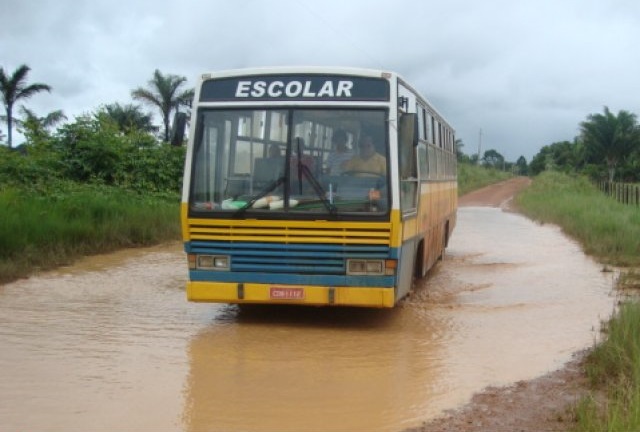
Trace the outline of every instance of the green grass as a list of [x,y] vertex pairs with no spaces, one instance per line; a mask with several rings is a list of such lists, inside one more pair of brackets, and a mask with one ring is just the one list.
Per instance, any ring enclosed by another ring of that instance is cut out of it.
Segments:
[[0,283],[29,275],[36,269],[47,269],[66,264],[83,255],[111,251],[118,248],[148,245],[171,239],[180,239],[179,197],[147,196],[121,189],[98,186],[82,186],[69,183],[42,190],[35,190],[23,188],[6,188],[0,191],[0,206],[2,213],[0,220]]
[[[637,267],[640,263],[640,208],[621,204],[601,193],[587,179],[553,172],[545,172],[536,178],[531,186],[515,198],[515,202],[524,213],[538,221],[554,223],[562,227],[565,232],[582,243],[584,250],[602,262],[613,265]],[[596,390],[605,394],[604,402],[593,396],[581,400],[575,411],[577,421],[575,431],[640,431],[640,302],[629,301],[622,304],[617,314],[605,325],[604,332],[606,338],[594,348],[587,358],[585,370]],[[640,285],[637,271],[631,270],[622,274],[620,283],[626,289],[637,290]]]
[[594,385],[605,390],[607,403],[603,406],[598,405],[593,398],[588,398],[582,401],[576,410],[577,430],[598,432],[603,431],[618,431],[623,432],[640,430],[640,303],[630,302],[622,305],[618,314],[607,325],[605,330],[607,337],[605,341],[595,347],[588,357],[586,365],[586,372]]
[[513,176],[509,173],[491,168],[487,168],[475,165],[464,163],[458,163],[458,194],[461,196],[469,192],[506,179]]
[[626,266],[640,266],[640,208],[621,204],[603,194],[584,177],[574,177],[554,172],[545,172],[536,178],[532,185],[515,198],[515,203],[524,213],[535,220],[557,224],[569,235],[581,242],[586,253],[595,257],[605,263]]

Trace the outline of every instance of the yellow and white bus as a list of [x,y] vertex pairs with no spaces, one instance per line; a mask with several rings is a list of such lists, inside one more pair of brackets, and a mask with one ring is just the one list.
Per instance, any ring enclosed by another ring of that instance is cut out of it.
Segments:
[[313,67],[286,68],[280,67],[225,71],[203,74],[195,90],[187,152],[181,208],[182,233],[189,266],[188,300],[206,302],[392,307],[410,291],[414,277],[422,277],[443,254],[456,222],[457,198],[456,156],[454,130],[427,100],[395,73],[368,69]]

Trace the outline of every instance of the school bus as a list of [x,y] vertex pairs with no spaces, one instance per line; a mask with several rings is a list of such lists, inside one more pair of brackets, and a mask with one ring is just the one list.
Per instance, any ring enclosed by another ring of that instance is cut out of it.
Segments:
[[248,303],[377,307],[393,307],[410,292],[414,277],[423,277],[442,255],[456,223],[457,195],[455,131],[426,99],[394,72],[351,68],[309,67],[290,68],[280,67],[233,70],[202,74],[197,84],[192,109],[181,205],[181,219],[184,247],[188,258],[189,274],[186,290],[188,300],[199,302]]

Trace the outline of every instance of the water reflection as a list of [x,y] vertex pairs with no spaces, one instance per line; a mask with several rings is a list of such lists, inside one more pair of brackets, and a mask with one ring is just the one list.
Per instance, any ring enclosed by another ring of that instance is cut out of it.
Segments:
[[[407,391],[417,398],[428,397],[429,385],[419,388],[433,380],[440,369],[440,349],[445,322],[436,317],[424,320],[418,329],[405,310],[379,311],[356,309],[307,309],[279,307],[269,308],[234,309],[238,319],[230,324],[213,326],[190,341],[191,372],[188,381],[188,417],[191,430],[221,430],[284,431],[315,430],[382,430],[381,425],[403,426]],[[419,384],[408,389],[410,381]],[[426,344],[429,356],[423,356]]]

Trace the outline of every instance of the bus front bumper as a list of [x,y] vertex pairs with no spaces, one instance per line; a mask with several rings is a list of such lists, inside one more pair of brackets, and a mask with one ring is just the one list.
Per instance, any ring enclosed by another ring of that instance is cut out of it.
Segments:
[[311,305],[322,306],[348,306],[390,308],[395,305],[395,290],[391,287],[340,287],[318,286],[297,286],[282,284],[272,284],[189,281],[186,288],[187,300],[195,302],[201,302],[269,304]]

